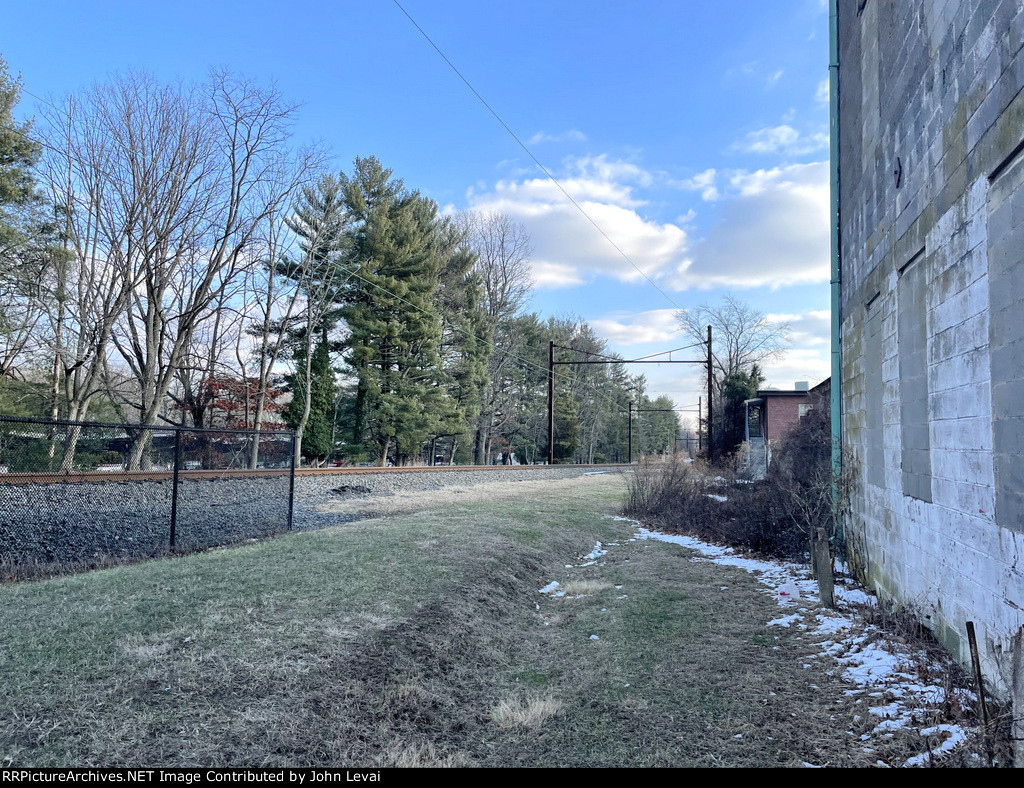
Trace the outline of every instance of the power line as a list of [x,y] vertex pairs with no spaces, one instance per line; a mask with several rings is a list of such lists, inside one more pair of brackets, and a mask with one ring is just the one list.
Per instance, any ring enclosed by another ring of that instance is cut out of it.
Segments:
[[615,242],[573,197],[569,193],[555,177],[539,160],[483,97],[398,1],[392,0],[395,4],[416,28],[426,40],[505,130],[582,215],[588,220],[616,251],[677,309],[683,309],[649,277]]
[[698,347],[703,347],[705,343],[697,343],[686,346],[654,354],[637,359],[634,361],[641,361],[658,357],[659,356],[690,349]]
[[[452,324],[452,329],[458,331],[469,338],[474,339],[490,346],[493,352],[502,352],[508,357],[547,374],[547,368],[516,355],[509,351],[498,348],[495,344]],[[342,268],[353,277],[426,314],[430,314],[419,306],[348,269]],[[6,129],[59,155],[67,155],[67,151],[62,151],[42,140],[38,139],[12,127]],[[605,399],[611,404],[616,404],[610,396],[600,391],[592,384],[588,385],[584,382],[586,386]],[[569,382],[576,382],[574,378],[563,373],[556,373]],[[54,106],[26,90],[25,92],[52,107]],[[103,175],[111,177],[108,172],[97,170]],[[31,168],[41,171],[34,164]]]
[[[510,351],[498,348],[495,344],[484,339],[483,338],[457,326],[451,325],[452,329],[461,333],[465,336],[476,340],[490,346],[492,352],[502,352],[508,357],[513,359],[527,366],[535,368],[537,370],[545,373],[545,376],[548,372],[548,369],[536,363],[518,356]],[[426,314],[432,314],[422,308],[382,286],[363,277],[347,268],[342,267],[342,269],[348,273],[353,277],[367,284],[380,290],[390,296]],[[43,140],[38,139],[12,127],[5,129],[18,135],[31,142],[33,142],[59,155],[64,156],[68,155],[68,151],[63,151]],[[618,405],[618,403],[609,395],[601,391],[593,383],[589,384],[585,381],[582,381],[584,386],[589,389],[612,405]],[[606,359],[611,362],[620,363],[624,363],[623,359],[607,356],[603,354],[594,353],[580,349],[572,348],[564,348],[567,349]],[[24,92],[32,97],[56,110],[61,111],[51,102],[47,101],[38,96],[30,91],[23,89]],[[566,382],[581,382],[569,375],[553,370],[554,374],[561,376]],[[112,177],[109,172],[97,168],[97,172],[107,177]],[[545,170],[548,175],[565,194],[565,191],[557,181]],[[583,210],[566,192],[566,196],[582,211]],[[506,128],[513,137],[515,137],[514,133],[506,125]],[[35,164],[31,168],[41,172]],[[504,125],[504,123],[495,113],[495,117]],[[414,20],[410,17],[409,17],[413,24],[416,24]],[[478,98],[482,101],[484,100],[477,94]],[[544,169],[542,165],[538,162],[536,163]],[[438,50],[439,53],[444,57],[443,53]],[[470,88],[472,91],[472,86],[467,82]],[[605,234],[600,229],[598,226],[598,230]],[[611,242],[611,238],[607,240]],[[666,351],[670,353],[674,351]],[[518,138],[515,139],[519,142]],[[400,4],[398,8],[401,8]],[[426,36],[425,32],[423,36]],[[450,61],[448,65],[451,65]],[[484,102],[484,103],[486,107],[486,102]],[[490,109],[489,105],[487,109]],[[521,141],[519,145],[522,145]],[[614,242],[612,242],[612,243],[614,247]],[[476,93],[475,89],[473,92]],[[419,29],[418,24],[417,27]],[[433,42],[431,42],[432,46]],[[446,62],[447,58],[445,58]],[[453,70],[454,66],[452,66]]]

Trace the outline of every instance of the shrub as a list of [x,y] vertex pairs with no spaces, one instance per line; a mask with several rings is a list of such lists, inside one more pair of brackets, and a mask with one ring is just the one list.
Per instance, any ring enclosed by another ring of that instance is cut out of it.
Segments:
[[628,484],[628,495],[624,513],[643,522],[646,526],[670,532],[683,532],[711,541],[724,543],[763,554],[798,560],[806,559],[808,542],[804,534],[789,517],[777,490],[768,482],[744,483],[735,481],[728,468],[709,467],[702,461],[688,462],[676,455],[665,458],[644,457],[638,463]]

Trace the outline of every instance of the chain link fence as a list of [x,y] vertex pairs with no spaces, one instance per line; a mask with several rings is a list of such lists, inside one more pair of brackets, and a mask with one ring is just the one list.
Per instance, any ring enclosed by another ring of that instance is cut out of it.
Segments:
[[287,530],[292,526],[294,499],[294,435],[291,431],[204,429],[56,421],[0,417],[0,565],[94,562],[99,559],[153,556],[171,549],[193,549],[231,543]]

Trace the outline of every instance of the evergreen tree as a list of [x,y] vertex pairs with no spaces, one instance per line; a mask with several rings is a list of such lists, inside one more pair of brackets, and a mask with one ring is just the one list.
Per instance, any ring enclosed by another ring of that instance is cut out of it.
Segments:
[[351,275],[346,265],[349,247],[346,231],[350,222],[342,196],[342,184],[338,177],[329,174],[321,177],[314,186],[304,187],[286,224],[297,237],[301,255],[297,260],[286,257],[276,263],[277,274],[297,281],[305,301],[300,324],[282,327],[285,342],[293,347],[295,372],[286,378],[294,395],[285,416],[286,422],[297,432],[296,445],[299,456],[318,461],[333,453],[335,400],[337,389],[330,361],[330,333],[339,320],[335,304],[340,288]]
[[729,374],[723,380],[723,393],[718,422],[715,426],[715,436],[718,447],[715,452],[719,456],[724,456],[735,452],[745,438],[745,401],[754,398],[760,386],[764,383],[765,379],[758,365],[754,363],[748,371],[740,371]]
[[40,158],[42,146],[32,138],[33,127],[31,122],[17,123],[13,113],[21,97],[21,79],[11,77],[5,61],[0,57],[0,341],[0,378],[14,377],[14,368],[32,353],[38,340],[34,329],[45,304],[64,297],[58,286],[50,281],[53,265],[65,256],[59,245],[59,233],[34,179],[33,170]]
[[449,393],[441,359],[442,323],[434,295],[452,250],[446,242],[444,223],[437,218],[437,204],[406,188],[373,157],[356,160],[353,176],[343,179],[345,203],[355,222],[349,234],[352,246],[350,266],[355,273],[341,293],[339,314],[349,327],[346,360],[358,377],[352,442],[364,445],[380,464],[385,464],[393,447],[396,463],[403,464],[418,456],[429,439],[446,431],[446,426],[464,419],[464,412]]
[[567,394],[555,397],[554,408],[555,435],[554,446],[554,459],[556,463],[571,463],[575,461],[575,455],[580,446],[579,421],[576,402]]
[[[284,413],[285,424],[296,430],[302,422],[306,392],[310,391],[310,406],[304,427],[301,448],[301,455],[310,462],[319,463],[330,458],[334,450],[334,412],[338,389],[330,359],[328,342],[322,338],[317,343],[312,353],[311,362],[310,385],[305,379],[303,363],[299,363],[295,374],[287,378],[292,390],[293,398]],[[303,360],[306,353],[303,347],[300,351]]]
[[442,362],[443,384],[459,409],[448,412],[451,420],[440,424],[436,437],[449,439],[457,461],[472,462],[472,427],[480,418],[485,389],[489,381],[488,366],[492,351],[493,330],[484,306],[484,290],[481,276],[475,268],[476,254],[466,243],[465,230],[448,219],[443,219],[442,227],[444,267],[441,272],[434,299],[442,324],[442,339],[439,351]]
[[9,265],[13,262],[10,253],[28,240],[31,230],[26,224],[25,210],[39,203],[32,171],[41,154],[41,146],[31,138],[32,124],[28,122],[19,124],[14,120],[13,111],[20,99],[22,88],[20,78],[11,78],[6,62],[0,57],[0,260]]

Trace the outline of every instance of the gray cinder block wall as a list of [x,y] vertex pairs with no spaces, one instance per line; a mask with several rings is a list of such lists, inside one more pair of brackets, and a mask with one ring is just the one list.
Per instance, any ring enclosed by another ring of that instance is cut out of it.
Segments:
[[964,622],[976,622],[985,675],[999,695],[1015,700],[1016,717],[1024,717],[1024,564],[1024,294],[1024,0],[840,0],[840,192],[844,440],[860,460],[860,478],[848,530],[861,570],[883,596],[918,608],[942,641],[969,664]]

